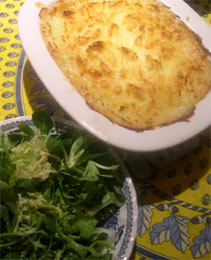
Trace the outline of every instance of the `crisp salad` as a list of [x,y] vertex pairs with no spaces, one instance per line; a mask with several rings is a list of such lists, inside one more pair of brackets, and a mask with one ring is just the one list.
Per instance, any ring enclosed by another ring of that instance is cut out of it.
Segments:
[[42,110],[36,110],[32,116],[33,128],[25,121],[20,122],[18,131],[8,133],[0,132],[0,139],[0,251],[0,259],[65,259],[69,260],[74,259],[93,259],[107,260],[112,259],[111,251],[115,249],[113,232],[103,228],[106,221],[126,202],[122,189],[122,179],[118,174],[119,165],[115,164],[106,146],[93,137],[78,130],[69,128],[58,131],[55,123],[48,113]]

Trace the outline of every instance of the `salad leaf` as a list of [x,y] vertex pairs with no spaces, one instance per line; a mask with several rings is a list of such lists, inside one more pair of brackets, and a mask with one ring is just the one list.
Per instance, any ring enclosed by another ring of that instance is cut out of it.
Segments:
[[22,121],[21,123],[20,121],[19,128],[20,130],[28,136],[31,137],[35,136],[34,135],[34,131],[28,126],[26,122]]
[[43,110],[36,110],[32,115],[32,119],[35,126],[39,129],[41,133],[48,135],[48,134],[53,127],[54,125],[53,121],[47,112]]
[[0,202],[6,204],[11,210],[14,215],[16,215],[17,211],[16,206],[17,196],[13,189],[9,186],[6,182],[0,181]]
[[82,154],[83,154],[85,150],[80,148],[84,147],[83,146],[84,142],[84,138],[82,136],[78,138],[77,138],[73,144],[70,151],[69,156],[70,157],[66,160],[66,164],[68,168],[70,168],[74,167],[77,163],[77,162]]
[[35,192],[37,188],[40,183],[41,180],[39,178],[35,178],[29,179],[19,178],[16,183],[15,187],[14,187],[17,192],[20,193],[28,191],[29,192]]
[[112,192],[108,191],[102,199],[102,203],[100,204],[99,204],[91,209],[88,210],[87,214],[91,216],[92,216],[98,213],[98,211],[99,211],[106,207],[110,204],[113,204],[119,207],[122,205],[122,201],[118,199],[115,193],[116,192]]
[[10,160],[16,165],[16,169],[15,173],[11,179],[11,184],[14,184],[15,180],[21,178],[29,179],[34,178],[39,178],[43,181],[44,180],[49,176],[51,172],[53,172],[51,165],[48,160],[45,160],[48,158],[48,154],[46,146],[46,139],[41,136],[37,134],[29,141],[22,142],[13,148],[12,149],[12,153],[10,156]]
[[88,239],[93,233],[95,229],[96,223],[97,225],[97,220],[95,218],[91,217],[87,217],[81,216],[74,220],[72,224],[72,229],[73,233],[80,233],[80,237],[83,239]]
[[37,129],[32,128],[24,122],[19,123],[19,131],[6,135],[4,133],[0,134],[0,169],[1,173],[0,184],[0,224],[1,228],[0,241],[1,259],[66,259],[70,260],[81,259],[100,259],[109,260],[113,258],[110,251],[115,249],[113,233],[101,228],[117,209],[125,203],[125,198],[122,190],[120,178],[118,171],[119,165],[114,164],[107,147],[96,139],[75,129],[67,129],[61,132],[56,129],[56,125],[48,113],[42,110],[36,110],[32,116],[32,120]]

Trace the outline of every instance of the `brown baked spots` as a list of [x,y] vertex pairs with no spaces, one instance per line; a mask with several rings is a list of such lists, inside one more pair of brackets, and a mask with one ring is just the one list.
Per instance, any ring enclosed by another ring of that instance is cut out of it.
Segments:
[[146,129],[172,123],[188,117],[193,113],[196,103],[206,95],[211,85],[211,60],[210,55],[204,48],[193,32],[188,29],[165,5],[153,0],[121,0],[117,1],[69,0],[61,0],[49,8],[42,9],[40,14],[42,35],[48,49],[55,61],[68,79],[91,107],[119,125],[134,129]]

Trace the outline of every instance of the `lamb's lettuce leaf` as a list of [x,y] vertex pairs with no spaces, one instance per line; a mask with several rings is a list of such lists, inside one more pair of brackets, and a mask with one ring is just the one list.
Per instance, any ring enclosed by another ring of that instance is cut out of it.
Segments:
[[18,131],[7,135],[0,133],[0,224],[1,228],[0,241],[1,259],[91,259],[112,260],[112,255],[109,250],[114,250],[115,237],[101,227],[114,211],[124,204],[125,200],[117,174],[119,165],[114,164],[108,153],[107,147],[92,137],[77,130],[66,130],[61,133],[55,129],[56,125],[48,113],[42,110],[36,110],[31,117],[37,130],[32,129],[28,122],[20,122]]

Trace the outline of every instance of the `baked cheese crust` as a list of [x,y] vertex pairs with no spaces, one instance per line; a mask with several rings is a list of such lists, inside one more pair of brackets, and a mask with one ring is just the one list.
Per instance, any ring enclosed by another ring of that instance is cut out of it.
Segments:
[[211,56],[203,47],[196,35],[163,4],[153,0],[60,0],[48,8],[43,8],[40,13],[42,36],[50,53],[67,78],[83,97],[89,106],[105,116],[115,123],[128,128],[139,130],[148,129],[186,119],[193,113],[196,103],[207,94],[211,86]]

